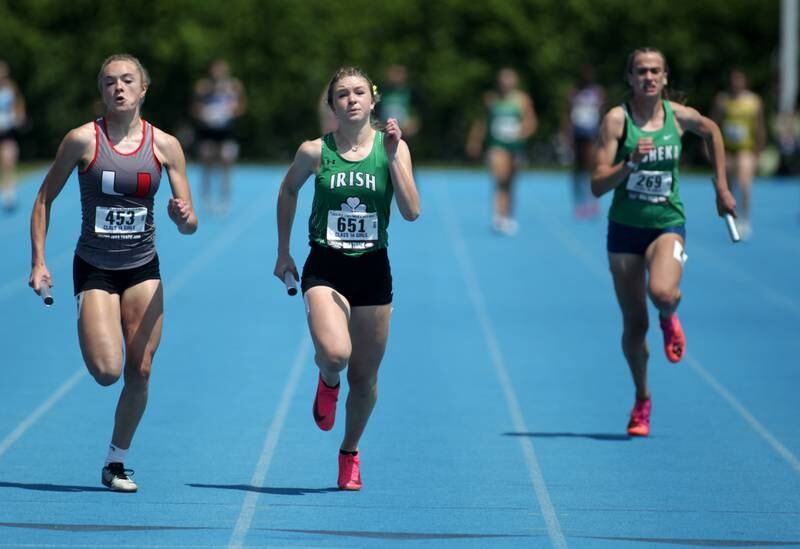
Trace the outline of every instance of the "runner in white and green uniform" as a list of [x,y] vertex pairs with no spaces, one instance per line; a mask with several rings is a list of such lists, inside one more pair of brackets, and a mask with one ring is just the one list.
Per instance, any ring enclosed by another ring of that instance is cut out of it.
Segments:
[[668,72],[665,57],[657,50],[642,47],[629,55],[626,74],[630,90],[629,102],[611,109],[602,120],[592,180],[592,191],[598,197],[613,189],[614,195],[609,214],[607,246],[610,268],[623,319],[622,348],[635,385],[636,399],[626,431],[632,436],[647,436],[650,431],[651,398],[647,380],[649,351],[646,341],[648,326],[647,296],[658,310],[666,357],[673,363],[680,361],[685,353],[686,339],[676,313],[681,297],[680,285],[685,259],[685,213],[679,194],[678,167],[681,154],[681,134],[689,130],[703,138],[710,152],[714,171],[718,215],[735,214],[735,201],[728,189],[724,166],[724,149],[720,130],[715,123],[695,110],[665,99]]
[[336,117],[336,131],[302,144],[282,183],[278,201],[278,253],[274,273],[282,281],[299,273],[290,252],[290,238],[299,190],[310,176],[314,175],[315,189],[309,228],[310,252],[303,268],[301,282],[319,375],[312,409],[314,420],[320,429],[329,431],[334,425],[340,386],[340,373],[347,368],[348,390],[344,435],[340,448],[337,486],[344,490],[361,490],[359,442],[377,399],[378,370],[387,343],[393,296],[391,272],[387,250],[390,207],[394,196],[402,218],[412,221],[419,216],[419,199],[414,180],[411,158],[397,119],[389,118],[382,133],[371,126],[371,115],[376,105],[376,91],[370,79],[360,69],[349,67],[338,70],[328,86],[327,104]]
[[486,142],[486,148],[499,147],[516,154],[522,152],[524,148],[524,141],[522,132],[523,112],[521,101],[515,92],[504,97],[498,97],[488,106],[488,132]]
[[387,68],[385,79],[381,87],[378,108],[380,120],[396,119],[403,133],[403,139],[409,144],[420,128],[419,109],[419,96],[414,88],[409,85],[408,71],[405,65],[399,64],[393,64]]
[[395,118],[402,127],[406,125],[412,116],[412,92],[410,88],[406,87],[392,87],[388,88],[384,87],[381,91],[381,119]]
[[471,127],[466,146],[467,155],[477,159],[484,148],[495,184],[492,224],[493,229],[501,234],[512,236],[518,231],[518,224],[513,215],[513,200],[512,185],[516,172],[523,157],[526,140],[535,133],[537,122],[536,114],[531,97],[518,88],[518,77],[516,71],[506,67],[497,73],[497,90],[485,94],[485,115],[476,121]]

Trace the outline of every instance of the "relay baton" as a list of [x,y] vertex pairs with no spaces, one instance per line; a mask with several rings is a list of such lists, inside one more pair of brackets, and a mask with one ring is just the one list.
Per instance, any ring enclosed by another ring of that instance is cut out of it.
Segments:
[[731,214],[727,213],[724,216],[724,217],[729,235],[733,243],[740,242],[740,235],[737,229],[734,218]]
[[293,296],[297,294],[297,281],[294,276],[291,270],[287,270],[284,274],[283,280],[287,290],[288,296]]
[[51,293],[50,288],[46,281],[42,280],[40,282],[40,295],[42,299],[45,306],[49,307],[54,304],[54,299]]

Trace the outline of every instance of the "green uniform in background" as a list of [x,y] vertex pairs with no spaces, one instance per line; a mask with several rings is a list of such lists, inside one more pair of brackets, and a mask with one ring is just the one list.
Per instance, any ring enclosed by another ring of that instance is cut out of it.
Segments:
[[413,116],[411,88],[405,87],[401,87],[395,88],[392,87],[383,89],[380,95],[380,101],[378,104],[381,120],[385,121],[391,118],[395,118],[401,128],[405,128],[409,121]]
[[514,152],[522,151],[525,143],[521,137],[523,115],[521,105],[516,94],[511,94],[508,98],[493,100],[489,106],[488,119],[487,148],[498,147]]

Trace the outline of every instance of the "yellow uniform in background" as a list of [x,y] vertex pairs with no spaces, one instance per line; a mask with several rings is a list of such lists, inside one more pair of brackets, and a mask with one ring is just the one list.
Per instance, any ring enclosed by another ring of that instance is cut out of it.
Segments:
[[727,97],[723,103],[723,110],[722,131],[726,150],[731,152],[748,151],[755,152],[756,146],[756,130],[761,109],[761,101],[757,95],[749,91],[740,93],[735,97]]

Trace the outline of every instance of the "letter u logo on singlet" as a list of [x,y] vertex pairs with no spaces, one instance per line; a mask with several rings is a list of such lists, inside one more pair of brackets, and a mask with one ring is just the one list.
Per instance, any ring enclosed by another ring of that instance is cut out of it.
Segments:
[[116,180],[116,172],[103,170],[101,178],[102,193],[115,196],[125,196],[146,197],[149,195],[152,183],[151,174],[147,172],[138,172],[136,179],[136,187],[117,189]]
[[105,194],[117,196],[123,196],[123,193],[119,193],[115,191],[115,184],[116,174],[112,171],[108,171],[104,170],[101,177],[102,191]]

